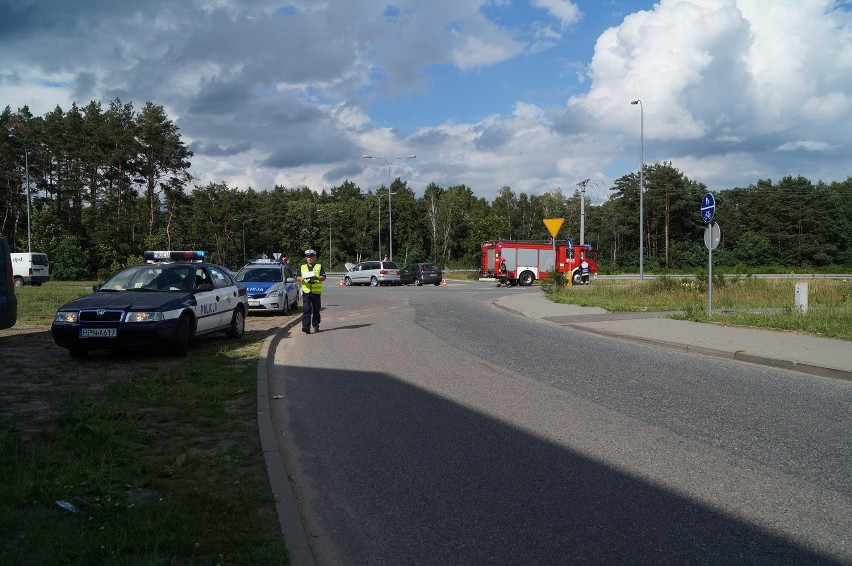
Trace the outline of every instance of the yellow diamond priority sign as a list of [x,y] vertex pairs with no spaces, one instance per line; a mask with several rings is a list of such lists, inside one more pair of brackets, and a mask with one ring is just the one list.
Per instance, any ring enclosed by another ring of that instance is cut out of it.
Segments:
[[561,227],[564,222],[564,218],[551,218],[542,220],[553,238],[557,238],[556,237]]

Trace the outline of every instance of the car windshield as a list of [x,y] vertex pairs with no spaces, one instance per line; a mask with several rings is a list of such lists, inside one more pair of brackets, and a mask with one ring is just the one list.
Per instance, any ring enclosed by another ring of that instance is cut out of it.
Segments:
[[143,291],[188,291],[187,282],[192,280],[189,276],[193,268],[186,265],[145,264],[130,266],[120,271],[101,285],[100,290],[113,291],[138,290]]
[[262,267],[260,268],[249,268],[241,270],[238,274],[236,278],[238,282],[282,282],[282,272],[281,268],[270,268]]

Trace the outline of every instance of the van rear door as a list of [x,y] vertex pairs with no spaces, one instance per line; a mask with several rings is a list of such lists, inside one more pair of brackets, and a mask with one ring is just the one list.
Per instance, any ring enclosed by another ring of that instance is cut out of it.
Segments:
[[48,256],[43,253],[32,253],[31,258],[31,284],[38,286],[50,280]]
[[17,300],[14,293],[14,284],[13,280],[11,256],[9,244],[5,238],[0,237],[0,329],[9,328],[15,325],[17,316]]

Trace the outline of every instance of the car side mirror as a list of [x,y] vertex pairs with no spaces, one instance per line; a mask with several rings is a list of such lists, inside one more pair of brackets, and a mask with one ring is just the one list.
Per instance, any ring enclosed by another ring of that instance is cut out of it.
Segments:
[[208,292],[213,290],[214,286],[210,283],[203,283],[197,286],[195,293],[203,292]]
[[286,283],[292,283],[296,281],[297,280],[293,277],[289,277],[287,278],[286,279]]
[[101,288],[102,284],[94,284],[92,287],[92,291],[95,292],[99,290]]

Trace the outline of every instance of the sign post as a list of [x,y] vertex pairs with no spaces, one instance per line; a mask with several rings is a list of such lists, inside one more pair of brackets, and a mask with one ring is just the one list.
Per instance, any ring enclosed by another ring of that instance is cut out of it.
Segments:
[[719,234],[719,241],[721,232],[717,224],[713,223],[713,219],[715,214],[715,197],[709,192],[702,197],[700,210],[702,219],[707,225],[704,236],[705,244],[708,250],[708,317],[712,317],[712,250],[719,244],[717,239],[714,244],[713,231],[713,227],[717,227]]
[[564,222],[564,218],[550,218],[548,219],[543,219],[543,223],[547,228],[552,237],[553,254],[554,264],[554,270],[556,270],[557,263],[556,250],[556,237],[561,227]]

